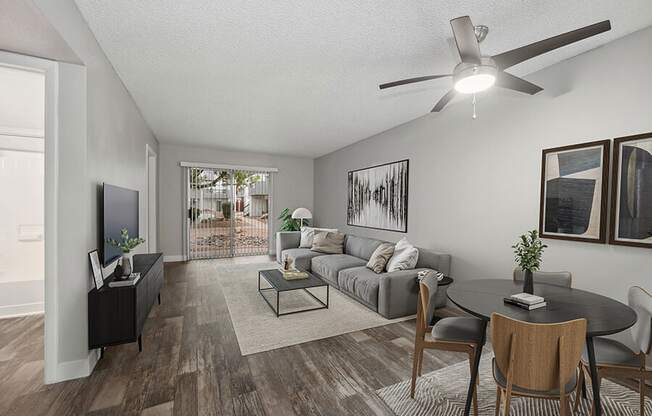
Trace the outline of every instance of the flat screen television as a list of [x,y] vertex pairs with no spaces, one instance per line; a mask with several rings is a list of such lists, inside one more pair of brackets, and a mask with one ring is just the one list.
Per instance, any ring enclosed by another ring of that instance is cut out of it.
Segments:
[[102,187],[102,226],[103,266],[107,266],[122,256],[121,250],[107,243],[107,239],[114,239],[119,241],[121,238],[121,230],[125,227],[128,231],[130,237],[139,237],[139,195],[138,191],[124,188],[104,183]]

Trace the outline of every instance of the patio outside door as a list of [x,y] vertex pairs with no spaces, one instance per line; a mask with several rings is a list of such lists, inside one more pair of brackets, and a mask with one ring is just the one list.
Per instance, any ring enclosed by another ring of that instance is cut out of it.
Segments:
[[241,256],[261,255],[269,253],[269,215],[271,195],[271,172],[195,167],[186,167],[186,174],[186,202],[187,256],[190,260],[197,259],[223,258]]

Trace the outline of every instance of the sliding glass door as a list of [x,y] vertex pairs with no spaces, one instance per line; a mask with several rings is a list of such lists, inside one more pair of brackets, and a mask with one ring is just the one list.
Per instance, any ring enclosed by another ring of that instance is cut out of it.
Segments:
[[204,259],[269,254],[269,214],[271,203],[271,172],[247,170],[225,169],[198,167],[186,167],[186,207],[187,259]]

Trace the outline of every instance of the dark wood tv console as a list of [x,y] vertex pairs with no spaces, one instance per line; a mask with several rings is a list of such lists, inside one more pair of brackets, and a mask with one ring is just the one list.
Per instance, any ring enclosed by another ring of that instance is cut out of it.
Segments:
[[138,341],[139,351],[142,351],[142,342],[141,335],[144,324],[155,301],[161,302],[160,293],[164,281],[163,260],[163,253],[133,255],[133,271],[141,273],[141,279],[133,286],[111,288],[107,284],[114,279],[113,273],[105,279],[103,286],[98,290],[94,288],[88,293],[88,329],[89,349],[101,348],[101,356],[104,351],[104,347]]

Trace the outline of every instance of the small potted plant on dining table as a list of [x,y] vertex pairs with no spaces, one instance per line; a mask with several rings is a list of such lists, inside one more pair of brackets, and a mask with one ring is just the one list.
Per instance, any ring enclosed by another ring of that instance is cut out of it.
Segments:
[[521,235],[516,244],[511,247],[514,249],[515,258],[516,262],[521,268],[524,273],[524,277],[523,292],[533,294],[533,273],[539,270],[541,265],[543,252],[547,247],[540,239],[537,230],[532,230],[525,234]]
[[131,238],[127,229],[123,228],[121,231],[121,236],[120,241],[108,238],[106,242],[115,247],[119,248],[122,252],[121,266],[122,268],[122,276],[129,276],[132,272],[132,259],[131,250],[146,241],[141,237]]

